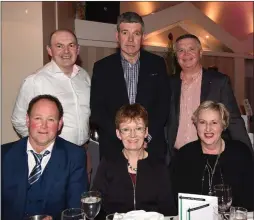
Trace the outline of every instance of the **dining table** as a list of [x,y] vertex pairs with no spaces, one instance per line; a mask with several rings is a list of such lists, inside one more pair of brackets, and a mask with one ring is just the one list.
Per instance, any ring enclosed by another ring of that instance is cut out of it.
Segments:
[[[178,217],[179,216],[166,216],[165,215],[164,220],[179,220]],[[247,216],[247,220],[254,220],[254,212],[248,212]]]

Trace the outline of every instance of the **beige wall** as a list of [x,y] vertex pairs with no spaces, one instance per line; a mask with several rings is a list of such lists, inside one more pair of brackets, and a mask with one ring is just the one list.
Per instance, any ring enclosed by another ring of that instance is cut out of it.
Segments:
[[51,32],[53,32],[57,27],[62,28],[66,28],[74,30],[74,19],[71,2],[2,2],[2,67],[2,138],[1,143],[11,142],[17,140],[18,138],[13,128],[10,120],[12,112],[19,89],[24,79],[49,61],[49,59],[45,49]]
[[42,29],[42,19],[41,2],[2,2],[2,143],[17,140],[18,138],[12,127],[10,119],[18,91],[21,83],[25,77],[32,73],[43,64],[43,47],[42,40],[43,42]]

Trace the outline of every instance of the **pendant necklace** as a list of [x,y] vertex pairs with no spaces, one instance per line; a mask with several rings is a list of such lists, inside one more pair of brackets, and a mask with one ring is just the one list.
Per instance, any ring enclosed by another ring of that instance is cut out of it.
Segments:
[[[208,161],[208,157],[207,159],[205,167],[203,174],[202,181],[202,192],[203,190],[203,186],[205,175],[205,170],[209,171],[208,172],[208,184],[209,190],[208,195],[211,196],[213,195],[212,188],[213,181],[213,177],[215,173],[216,168],[219,163],[219,159],[222,152],[224,141],[222,140],[220,152],[217,156],[213,169],[212,168]],[[220,172],[221,179],[224,183],[221,171],[221,168],[220,171]]]
[[[123,148],[123,152],[122,150],[123,154],[127,157],[127,161],[128,159],[127,165],[129,169],[135,172],[137,172],[138,169],[131,166],[130,162],[129,164],[129,159],[124,150]],[[143,153],[142,159],[144,159],[144,150]]]

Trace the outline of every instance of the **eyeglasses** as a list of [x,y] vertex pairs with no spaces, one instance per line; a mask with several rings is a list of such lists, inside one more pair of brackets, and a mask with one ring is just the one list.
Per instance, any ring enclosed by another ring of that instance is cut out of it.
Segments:
[[135,134],[139,135],[144,133],[146,129],[145,127],[138,127],[134,129],[127,128],[123,128],[119,129],[122,134],[125,135],[129,135],[133,132],[131,131],[135,131]]

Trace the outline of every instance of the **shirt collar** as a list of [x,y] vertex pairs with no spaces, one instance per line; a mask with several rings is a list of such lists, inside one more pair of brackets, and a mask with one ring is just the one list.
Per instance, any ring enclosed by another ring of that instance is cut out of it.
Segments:
[[[45,151],[46,153],[47,149],[51,154],[55,141],[53,142],[45,149],[41,152],[40,153],[40,154],[44,154]],[[27,153],[32,150],[33,151],[36,153],[31,144],[29,140],[29,139],[28,137],[27,144]]]
[[[52,58],[51,62],[52,66],[52,73],[55,74],[60,73],[64,74],[63,72],[55,62]],[[70,78],[73,78],[74,77],[79,73],[80,69],[75,63],[73,67],[73,72],[71,73]]]
[[139,52],[139,56],[137,60],[134,64],[132,64],[121,54],[123,53],[120,53],[122,62],[128,63],[129,64],[133,66],[133,65],[137,65],[139,62],[140,57],[140,53]]

